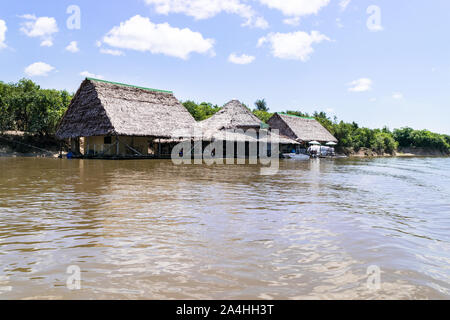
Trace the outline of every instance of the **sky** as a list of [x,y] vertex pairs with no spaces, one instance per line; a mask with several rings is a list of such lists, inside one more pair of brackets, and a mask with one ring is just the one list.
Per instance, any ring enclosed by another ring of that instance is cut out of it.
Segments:
[[0,82],[16,82],[22,78],[30,78],[44,88],[65,89],[74,93],[85,76],[172,91],[178,99],[222,105],[232,99],[238,99],[251,107],[257,99],[265,99],[271,111],[299,110],[304,112],[325,111],[331,116],[372,128],[387,126],[392,129],[407,126],[450,134],[450,42],[447,34],[450,29],[450,0],[156,0],[69,0],[17,0],[0,2]]

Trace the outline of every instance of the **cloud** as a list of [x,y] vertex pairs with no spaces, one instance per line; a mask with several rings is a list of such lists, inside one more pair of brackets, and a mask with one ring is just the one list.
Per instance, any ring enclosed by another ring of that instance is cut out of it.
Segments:
[[257,14],[250,5],[245,4],[240,0],[188,0],[190,1],[182,0],[144,0],[149,5],[153,5],[157,13],[166,15],[170,13],[181,13],[193,17],[197,20],[199,20],[211,18],[223,12],[230,14],[235,14],[245,19],[243,26],[249,26],[263,29],[268,28],[269,24],[263,17],[257,15]]
[[32,64],[25,68],[25,72],[28,76],[32,77],[37,76],[48,76],[48,72],[49,73],[55,69],[54,67],[48,64],[41,62],[37,62]]
[[123,56],[125,55],[123,51],[110,49],[106,49],[102,48],[101,50],[100,48],[100,52],[103,54],[111,55],[116,56]]
[[404,98],[403,94],[401,92],[397,92],[393,94],[392,97],[397,100],[400,100]]
[[6,22],[4,20],[0,20],[0,49],[8,47],[7,46],[5,42],[6,36],[6,34],[7,29]]
[[255,59],[255,57],[244,54],[243,54],[239,56],[234,53],[233,53],[229,56],[228,61],[235,64],[239,64],[243,65],[252,63]]
[[80,51],[78,47],[78,43],[76,41],[72,41],[65,49],[67,51],[74,53],[76,53]]
[[84,71],[80,73],[81,76],[87,78],[92,78],[99,79],[101,80],[105,78],[101,75],[94,74],[87,71]]
[[283,20],[283,23],[289,25],[294,26],[298,26],[300,23],[300,18],[298,17],[295,17],[291,18],[287,18]]
[[321,9],[329,4],[330,0],[258,0],[263,4],[270,8],[280,10],[284,15],[288,16],[292,16],[299,17],[313,14],[317,14]]
[[39,18],[34,15],[27,14],[20,17],[27,20],[20,25],[22,26],[20,30],[29,37],[37,37],[41,39],[41,46],[45,46],[49,47],[53,46],[53,35],[59,31],[57,25],[56,20],[51,17],[39,17]]
[[286,33],[271,33],[266,36],[259,39],[258,46],[261,46],[266,43],[269,43],[271,47],[273,56],[282,59],[301,60],[299,61],[305,62],[309,60],[310,56],[314,53],[313,44],[318,44],[324,41],[331,41],[328,37],[317,31],[313,31],[309,34],[305,32],[299,31],[298,32]]
[[205,39],[201,33],[192,31],[187,28],[181,29],[172,27],[167,23],[159,24],[155,24],[148,19],[139,15],[137,15],[115,27],[106,34],[103,39],[104,43],[114,48],[134,50],[144,52],[150,52],[153,54],[162,54],[187,60],[191,53],[209,54],[214,55],[213,47],[215,42],[213,39]]
[[345,11],[348,6],[351,2],[351,0],[341,0],[339,4],[340,7],[342,11]]
[[336,18],[336,23],[337,27],[342,29],[343,27],[344,29],[344,26],[340,18]]
[[349,84],[350,88],[349,87],[348,91],[353,92],[363,92],[370,91],[372,88],[373,82],[371,79],[367,78],[362,78],[357,80],[350,82]]

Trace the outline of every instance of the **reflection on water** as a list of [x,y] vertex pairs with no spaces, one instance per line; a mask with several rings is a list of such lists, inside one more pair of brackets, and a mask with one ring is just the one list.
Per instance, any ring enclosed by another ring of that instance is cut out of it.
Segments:
[[[0,160],[0,299],[22,298],[89,299],[93,298],[122,299],[338,299],[419,298],[450,299],[450,160],[438,158],[316,161],[299,162],[283,161],[276,176],[260,176],[258,166],[175,166],[169,161],[76,161],[20,158]],[[67,269],[71,265],[80,266],[82,273],[82,288],[76,292],[66,289]],[[372,264],[381,268],[381,290],[368,290],[366,270]]]

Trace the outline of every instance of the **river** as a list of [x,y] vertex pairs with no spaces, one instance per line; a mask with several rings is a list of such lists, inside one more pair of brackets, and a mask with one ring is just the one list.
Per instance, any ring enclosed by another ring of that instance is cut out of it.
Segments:
[[[400,158],[281,161],[279,173],[271,176],[261,176],[259,167],[250,165],[204,166],[174,165],[169,161],[136,160],[120,161],[40,159],[34,158],[0,158],[0,299],[450,299],[450,158]],[[70,286],[78,282],[81,287]]]

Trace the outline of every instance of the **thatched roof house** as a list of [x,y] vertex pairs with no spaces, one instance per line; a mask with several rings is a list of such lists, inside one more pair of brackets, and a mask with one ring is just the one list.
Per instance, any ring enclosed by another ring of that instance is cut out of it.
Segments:
[[[202,130],[204,139],[209,140],[229,140],[240,141],[257,142],[261,140],[253,137],[235,131],[240,129],[245,131],[252,129],[258,132],[261,130],[266,129],[267,125],[266,125],[238,100],[232,100],[226,104],[223,108],[210,118],[198,123],[198,127]],[[281,144],[289,144],[294,145],[299,143],[281,135],[276,137]],[[268,132],[268,135],[272,135],[274,137],[273,133]]]
[[299,142],[307,142],[316,141],[324,143],[327,142],[338,142],[338,140],[314,118],[308,118],[285,114],[276,113],[268,122],[271,128],[279,130],[280,134],[284,135]]
[[80,86],[60,124],[56,134],[59,139],[100,136],[122,136],[176,138],[175,134],[183,130],[192,128],[196,123],[194,119],[184,106],[175,98],[172,92],[139,87],[88,78]]

